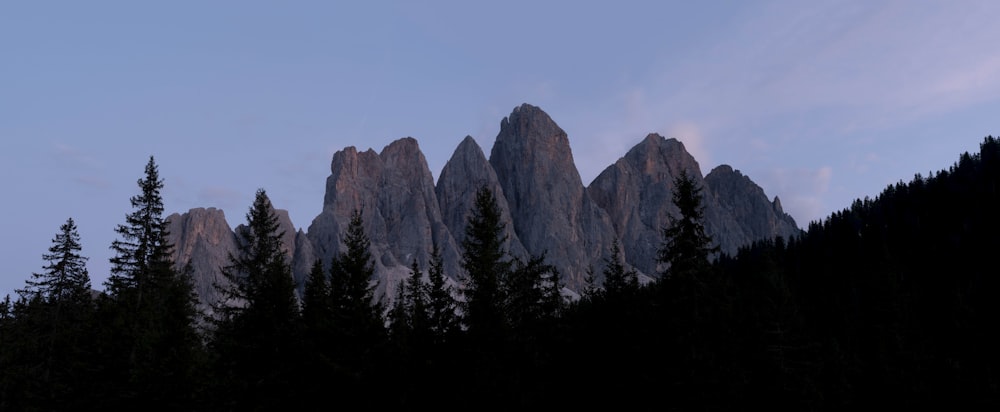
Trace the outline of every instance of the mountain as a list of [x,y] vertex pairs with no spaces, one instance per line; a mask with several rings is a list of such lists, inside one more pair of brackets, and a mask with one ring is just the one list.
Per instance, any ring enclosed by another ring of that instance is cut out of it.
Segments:
[[763,190],[746,176],[726,165],[719,166],[703,177],[698,163],[680,141],[655,134],[650,134],[615,163],[600,173],[588,188],[588,195],[608,213],[623,247],[626,261],[642,273],[653,275],[660,272],[656,260],[662,237],[662,230],[670,225],[674,217],[679,216],[679,210],[672,203],[674,179],[686,171],[702,189],[706,231],[725,254],[735,254],[739,247],[760,239],[797,236],[800,231],[792,218],[781,210],[779,199],[769,201]]
[[493,192],[503,221],[509,222],[502,235],[507,239],[504,246],[512,256],[526,258],[527,252],[514,230],[510,208],[502,187],[496,173],[479,146],[471,136],[467,136],[462,141],[442,170],[435,189],[444,221],[459,246],[465,238],[466,226],[472,210],[477,190],[485,186]]
[[801,230],[792,217],[783,211],[779,198],[775,197],[769,202],[763,189],[742,173],[728,165],[720,165],[712,170],[704,179],[706,189],[705,196],[713,214],[708,216],[706,230],[719,244],[723,252],[732,255],[736,254],[739,247],[747,245],[756,240],[780,236],[787,239],[801,234]]
[[[470,135],[460,142],[435,183],[416,138],[406,137],[394,141],[378,152],[348,146],[333,155],[321,213],[310,224],[307,231],[296,230],[285,211],[277,210],[288,256],[301,294],[306,273],[317,258],[326,264],[344,248],[340,241],[354,210],[361,210],[376,270],[377,295],[392,297],[399,281],[409,276],[412,261],[426,269],[433,246],[438,247],[445,261],[445,271],[455,284],[461,280],[461,245],[476,189],[485,186],[492,190],[507,225],[507,248],[515,259],[541,254],[559,270],[567,292],[579,292],[584,286],[588,269],[599,275],[615,238],[620,239],[626,265],[636,269],[647,282],[659,274],[655,256],[662,240],[662,231],[678,213],[671,201],[674,178],[686,170],[703,189],[707,231],[725,253],[734,254],[739,247],[761,239],[797,236],[801,231],[790,216],[784,213],[776,196],[772,201],[753,180],[727,165],[720,165],[703,177],[698,163],[678,140],[651,133],[585,187],[574,162],[568,135],[541,108],[523,103],[503,119],[488,158]],[[203,308],[219,299],[211,284],[222,281],[219,271],[237,243],[221,209],[208,208],[171,215],[171,240],[175,245],[178,265],[190,263]]]
[[395,284],[410,275],[410,266],[414,260],[423,268],[427,268],[432,248],[436,245],[440,250],[448,273],[458,273],[458,249],[450,231],[443,221],[432,175],[416,140],[408,137],[391,142],[379,154],[370,149],[360,153],[353,147],[348,147],[334,154],[327,183],[323,210],[310,225],[307,235],[312,242],[317,256],[328,265],[331,259],[343,250],[341,240],[354,210],[361,210],[365,229],[371,240],[371,252],[380,286],[375,293],[394,297]]
[[212,307],[221,299],[221,295],[215,287],[215,283],[225,287],[230,283],[221,273],[221,268],[229,263],[228,255],[237,251],[237,240],[222,210],[214,208],[196,208],[182,214],[175,213],[165,218],[169,223],[169,232],[168,241],[175,245],[173,259],[180,268],[190,264],[194,282],[194,288],[199,297],[199,309],[209,314]]
[[500,130],[490,155],[490,163],[496,172],[510,208],[515,231],[529,253],[536,255],[546,254],[547,261],[559,268],[567,288],[577,291],[582,288],[587,269],[603,267],[602,258],[607,256],[615,234],[610,218],[587,194],[574,162],[567,134],[540,108],[525,104],[515,109],[509,116],[501,121]]

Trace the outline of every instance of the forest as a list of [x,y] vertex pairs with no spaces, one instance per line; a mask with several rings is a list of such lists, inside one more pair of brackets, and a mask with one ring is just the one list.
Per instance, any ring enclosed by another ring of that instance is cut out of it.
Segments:
[[[516,259],[504,247],[503,222],[493,194],[485,187],[477,192],[462,247],[461,273],[446,273],[436,249],[427,268],[413,262],[412,273],[391,302],[376,298],[369,238],[363,227],[365,210],[356,210],[342,238],[344,251],[329,262],[316,261],[298,299],[276,216],[264,189],[258,190],[239,237],[239,250],[220,271],[230,282],[223,301],[209,314],[196,311],[190,268],[176,267],[171,257],[157,165],[151,156],[125,221],[116,227],[111,273],[100,292],[91,284],[74,219],[67,219],[42,255],[43,272],[28,274],[23,288],[0,301],[0,411],[122,409],[206,411],[429,407],[437,409],[610,408],[630,410],[828,410],[894,408],[1000,409],[1000,275],[995,254],[1000,252],[1000,141],[990,135],[982,141],[978,154],[962,153],[952,167],[888,186],[877,197],[860,199],[821,221],[811,222],[800,237],[759,240],[731,256],[719,252],[704,230],[700,187],[686,174],[677,179],[672,201],[681,212],[663,232],[658,262],[664,269],[653,282],[643,284],[623,262],[617,243],[603,267],[593,268],[580,299],[568,300],[561,294],[560,273],[542,255]],[[458,288],[449,287],[448,278],[460,280]]]

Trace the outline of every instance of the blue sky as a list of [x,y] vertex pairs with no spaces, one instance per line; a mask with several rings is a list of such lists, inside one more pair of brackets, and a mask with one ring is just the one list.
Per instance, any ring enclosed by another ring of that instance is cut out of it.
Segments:
[[66,217],[77,220],[95,288],[106,279],[114,226],[123,223],[148,156],[155,156],[165,182],[164,197],[168,213],[203,207],[223,208],[231,226],[241,224],[257,188],[264,187],[277,207],[288,209],[295,225],[304,229],[320,211],[332,153],[347,146],[377,150],[406,135],[418,139],[435,179],[461,138],[471,134],[488,153],[502,118],[521,102],[538,105],[566,130],[585,185],[651,131],[680,139],[706,172],[724,162],[743,172],[781,202],[802,227],[849,205],[853,199],[877,195],[886,185],[950,166],[963,151],[976,151],[983,136],[1000,134],[1000,1],[814,1],[488,2],[333,2],[199,1],[141,2],[13,1],[0,3],[0,187],[4,199],[0,222],[0,295],[10,293],[46,263],[40,259]]

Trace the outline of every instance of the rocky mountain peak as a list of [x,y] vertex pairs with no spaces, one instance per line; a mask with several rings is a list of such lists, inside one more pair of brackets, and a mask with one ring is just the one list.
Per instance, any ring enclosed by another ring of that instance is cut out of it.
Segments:
[[[540,108],[527,104],[522,104],[501,121],[500,130],[490,156],[490,161],[496,169],[498,163],[503,163],[504,170],[513,170],[522,167],[533,167],[522,176],[531,176],[541,173],[545,176],[550,176],[554,173],[572,172],[559,177],[559,181],[569,183],[575,186],[582,186],[574,161],[567,134]],[[518,175],[507,176],[513,179],[523,175]]]
[[678,139],[668,139],[653,133],[648,135],[621,158],[598,175],[587,189],[589,196],[607,212],[620,239],[626,260],[642,273],[653,276],[660,271],[656,259],[662,240],[662,229],[668,226],[678,212],[672,201],[674,181],[685,170],[700,184],[702,180],[699,165]]
[[476,193],[483,185],[493,192],[503,220],[509,223],[504,233],[507,239],[505,246],[512,255],[520,257],[526,256],[525,250],[514,230],[510,209],[506,197],[494,170],[476,141],[470,136],[466,136],[458,146],[442,170],[435,189],[441,212],[443,221],[450,231],[457,245],[461,245],[465,237],[466,226],[473,207]]
[[365,229],[371,241],[371,250],[379,283],[379,294],[385,293],[391,296],[398,281],[409,274],[409,265],[415,260],[426,269],[432,247],[437,244],[452,274],[457,268],[457,250],[449,230],[442,221],[432,175],[416,140],[410,136],[392,142],[377,153],[371,149],[361,153],[351,146],[335,153],[327,183],[323,212],[312,221],[307,235],[312,242],[316,255],[328,264],[333,257],[342,252],[341,239],[355,210],[361,211]]
[[720,165],[712,170],[705,178],[706,190],[704,194],[708,200],[714,204],[712,214],[706,213],[706,217],[709,221],[708,228],[724,253],[735,254],[738,248],[755,240],[780,236],[787,238],[799,235],[801,231],[792,217],[783,212],[777,199],[770,201],[761,187],[739,171],[728,165]]
[[574,162],[567,135],[546,113],[537,107],[525,104],[515,108],[511,114],[501,122],[499,133],[492,149],[489,161],[495,171],[510,208],[516,233],[528,252],[535,255],[546,254],[550,262],[561,270],[566,286],[578,291],[589,266],[599,266],[615,235],[607,214],[588,197]]
[[[508,250],[515,258],[545,254],[547,262],[558,268],[568,289],[581,291],[588,268],[599,274],[614,238],[619,238],[626,265],[637,268],[646,280],[660,272],[655,259],[662,240],[662,231],[678,213],[672,202],[673,181],[686,170],[703,189],[707,233],[728,253],[756,239],[799,234],[793,219],[783,212],[778,197],[768,200],[761,188],[729,165],[719,165],[703,178],[698,163],[679,140],[650,133],[585,187],[576,168],[567,134],[541,108],[523,103],[503,119],[488,158],[472,136],[462,139],[435,182],[416,138],[406,137],[394,141],[379,151],[348,146],[332,155],[322,210],[306,231],[294,227],[285,210],[275,209],[283,235],[282,239],[301,293],[304,279],[316,257],[328,265],[332,257],[344,251],[341,239],[355,210],[361,210],[379,283],[378,295],[392,299],[399,281],[410,275],[409,265],[415,260],[426,269],[431,249],[436,245],[444,258],[446,274],[456,280],[462,276],[460,246],[477,190],[485,185],[492,190],[507,226]],[[226,284],[220,270],[236,250],[237,239],[221,210],[208,207],[170,216],[171,242],[175,243],[175,261],[180,265],[191,264],[203,308],[218,300],[213,283]]]
[[167,217],[169,224],[169,234],[168,241],[174,245],[174,261],[178,268],[190,267],[195,291],[199,297],[199,309],[209,312],[214,304],[222,297],[214,284],[228,285],[228,281],[222,274],[222,268],[229,264],[229,253],[237,253],[236,238],[221,209],[211,208],[194,208],[182,214],[174,213]]

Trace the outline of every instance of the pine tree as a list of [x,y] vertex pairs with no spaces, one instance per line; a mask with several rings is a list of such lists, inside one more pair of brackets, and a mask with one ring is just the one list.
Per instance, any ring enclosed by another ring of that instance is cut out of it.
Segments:
[[158,168],[152,155],[145,168],[145,178],[138,180],[140,194],[129,199],[134,211],[126,216],[126,223],[118,225],[115,230],[121,238],[114,241],[111,248],[116,254],[110,260],[112,265],[110,278],[105,282],[110,294],[116,298],[134,294],[135,305],[141,305],[148,289],[152,289],[160,277],[169,276],[172,264],[172,245],[168,243],[168,224],[162,216],[164,210],[162,197],[160,193],[163,183],[158,174]]
[[278,219],[265,190],[259,189],[247,215],[247,225],[238,230],[239,241],[237,253],[229,255],[229,264],[223,268],[223,274],[231,285],[223,290],[225,298],[216,310],[220,316],[215,321],[216,329],[213,344],[222,384],[246,391],[234,394],[236,404],[268,408],[287,405],[296,385],[292,359],[299,354],[296,346],[298,342],[299,309],[294,293],[295,286],[290,266],[284,253]]
[[364,229],[362,213],[359,209],[352,212],[348,227],[342,238],[345,251],[334,258],[331,267],[331,302],[333,314],[333,344],[332,351],[335,363],[349,374],[350,390],[357,394],[369,389],[368,379],[377,378],[377,368],[387,341],[387,334],[381,301],[375,299],[374,292],[378,284],[375,278],[375,269],[370,250],[371,242]]
[[536,326],[540,321],[557,318],[561,305],[561,296],[559,292],[560,287],[558,279],[558,273],[555,267],[545,262],[545,256],[531,256],[527,261],[515,260],[513,269],[503,281],[503,295],[504,311],[508,323],[511,327],[524,333],[526,329]]
[[195,328],[196,317],[195,298],[190,274],[175,269],[173,259],[173,245],[168,242],[168,223],[162,216],[164,208],[160,191],[163,187],[154,158],[151,156],[145,168],[145,177],[137,181],[141,193],[130,199],[134,211],[126,216],[126,223],[116,226],[120,238],[112,242],[111,275],[106,283],[108,299],[100,305],[101,316],[114,327],[107,330],[112,348],[105,351],[112,359],[107,360],[113,371],[129,383],[126,387],[116,389],[125,403],[157,401],[167,406],[178,407],[191,399],[193,389],[192,382],[200,349],[200,338]]
[[10,299],[10,295],[8,293],[0,304],[0,322],[8,321],[11,317],[12,304]]
[[505,301],[501,284],[511,271],[512,264],[503,245],[506,237],[503,233],[504,225],[500,217],[500,211],[493,193],[488,187],[484,186],[477,191],[474,205],[466,229],[466,237],[463,243],[462,266],[467,274],[462,292],[465,296],[464,309],[464,321],[469,333],[488,341],[494,341],[503,334],[507,327],[503,310]]
[[444,343],[460,330],[460,321],[456,313],[457,303],[446,280],[443,261],[440,251],[435,242],[432,250],[428,275],[428,291],[429,321],[436,343]]
[[428,283],[424,282],[422,273],[415,258],[411,265],[409,277],[400,281],[398,285],[396,297],[389,315],[391,333],[398,344],[405,346],[404,350],[413,352],[418,356],[424,356],[433,342],[433,335],[431,319],[430,292]]
[[334,260],[331,272],[331,294],[333,298],[335,316],[347,330],[342,331],[350,338],[370,339],[382,335],[384,331],[381,303],[375,299],[374,292],[376,288],[374,263],[371,257],[370,246],[371,242],[364,229],[361,210],[354,210],[348,228],[341,240],[347,250]]
[[389,332],[390,336],[397,348],[404,356],[409,357],[412,329],[411,321],[412,303],[410,302],[408,290],[405,280],[400,280],[396,288],[395,298],[391,308],[388,313],[389,327]]
[[321,260],[317,259],[314,263],[307,277],[303,293],[302,312],[303,321],[307,329],[310,333],[317,332],[328,329],[328,324],[332,316],[332,312],[330,302],[330,283]]
[[659,251],[658,261],[667,265],[661,276],[661,281],[673,277],[692,277],[704,271],[708,267],[710,255],[718,251],[718,247],[711,247],[712,239],[707,235],[703,224],[704,210],[702,203],[702,189],[686,171],[682,171],[674,181],[673,203],[680,209],[680,217],[672,222],[663,232],[664,240]]
[[17,341],[0,343],[5,346],[6,356],[0,356],[0,369],[5,370],[3,379],[19,381],[20,388],[9,396],[9,408],[18,409],[14,405],[21,403],[39,408],[83,407],[83,399],[88,399],[87,383],[96,365],[92,356],[94,308],[90,292],[90,281],[85,264],[87,259],[78,253],[81,249],[80,236],[71,217],[60,229],[43,259],[48,261],[44,273],[34,273],[24,289],[17,291],[22,297],[15,317],[11,316],[9,298],[3,303],[3,316],[17,332]]
[[52,241],[53,245],[49,249],[49,253],[43,255],[43,259],[49,262],[44,268],[46,272],[41,274],[36,273],[32,274],[32,279],[26,282],[26,287],[18,291],[22,296],[30,297],[37,295],[48,301],[62,302],[68,299],[75,301],[90,301],[90,280],[86,265],[87,258],[80,255],[81,248],[80,237],[73,219],[69,218],[64,224],[60,226],[60,231]]
[[686,401],[694,404],[718,400],[703,388],[718,380],[723,373],[719,342],[728,342],[729,337],[725,332],[731,325],[725,316],[724,285],[713,273],[709,257],[719,249],[711,246],[712,240],[706,235],[703,223],[704,209],[700,187],[688,173],[682,172],[674,181],[673,202],[681,213],[664,232],[664,241],[659,252],[659,261],[667,266],[658,282],[660,293],[660,310],[666,332],[661,343],[666,348],[655,362],[662,362],[670,381],[677,382],[675,388]]
[[633,269],[626,269],[622,261],[621,254],[621,249],[619,239],[615,238],[610,249],[611,257],[606,260],[605,268],[603,269],[604,281],[603,287],[605,295],[609,297],[617,297],[626,296],[635,292],[639,288],[637,272]]

